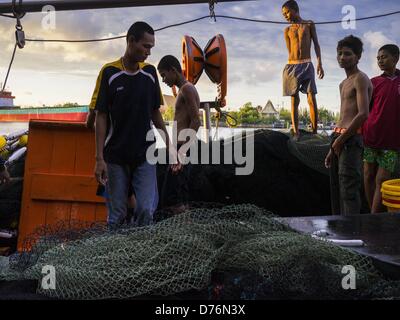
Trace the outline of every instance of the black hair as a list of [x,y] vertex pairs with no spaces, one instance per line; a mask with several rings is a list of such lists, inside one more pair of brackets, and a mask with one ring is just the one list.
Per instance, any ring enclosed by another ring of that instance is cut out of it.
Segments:
[[342,49],[340,48],[346,47],[350,48],[360,59],[363,51],[363,43],[360,38],[356,37],[352,35],[349,35],[338,42],[337,49]]
[[130,36],[133,36],[136,42],[140,40],[146,32],[152,35],[154,35],[154,31],[152,27],[148,24],[145,22],[140,21],[133,24],[132,24],[127,33],[126,39],[128,43],[128,41]]
[[171,55],[165,55],[160,61],[157,68],[159,69],[157,70],[164,70],[168,71],[174,68],[179,72],[180,72],[181,74],[182,70],[181,66],[177,58]]
[[399,47],[397,45],[393,44],[389,44],[382,46],[378,51],[378,52],[382,50],[386,51],[388,53],[393,56],[397,59],[399,59],[400,53]]
[[293,10],[298,13],[299,12],[299,8],[298,3],[294,0],[288,0],[290,1],[286,1],[282,6],[282,8],[286,7]]

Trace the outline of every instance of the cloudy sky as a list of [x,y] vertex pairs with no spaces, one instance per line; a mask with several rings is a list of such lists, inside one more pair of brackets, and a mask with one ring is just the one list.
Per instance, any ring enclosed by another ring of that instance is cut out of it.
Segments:
[[[282,96],[282,70],[287,60],[287,51],[283,36],[283,25],[242,22],[219,18],[216,23],[208,19],[156,33],[156,44],[148,61],[156,65],[162,56],[170,54],[180,57],[182,35],[191,35],[204,48],[208,40],[218,33],[224,34],[228,52],[228,107],[234,109],[249,101],[256,105],[264,105],[269,98],[276,107],[289,107],[290,99]],[[117,59],[123,55],[125,48],[125,39],[104,42],[75,44],[36,43],[28,42],[23,50],[18,49],[7,86],[16,97],[15,104],[23,106],[75,102],[84,105],[89,103],[98,73],[103,64]],[[77,39],[100,38],[125,34],[130,25],[137,20],[144,20],[156,29],[171,24],[200,17],[208,14],[208,4],[186,5],[56,12],[56,26],[54,30],[42,28],[43,13],[29,13],[21,20],[27,38],[57,39]],[[321,47],[325,79],[317,80],[318,92],[318,104],[335,111],[339,110],[339,98],[338,85],[345,75],[336,63],[336,45],[338,40],[349,34],[360,36],[366,47],[359,67],[371,77],[380,73],[376,65],[376,51],[382,45],[388,43],[400,44],[400,14],[378,19],[357,22],[355,29],[346,30],[339,24],[316,26]],[[345,16],[341,9],[346,5],[353,5],[357,18],[400,10],[400,0],[338,0],[332,1],[298,0],[302,17],[316,21],[340,20]],[[284,21],[281,12],[282,0],[261,0],[226,3],[218,3],[215,8],[217,14],[267,20]],[[15,22],[11,19],[0,17],[0,83],[4,80],[14,44]],[[217,91],[214,86],[204,73],[197,85],[202,101],[214,100]],[[301,101],[301,107],[307,106],[304,94]],[[163,86],[163,92],[170,95],[170,89]],[[316,63],[314,51],[312,60]]]

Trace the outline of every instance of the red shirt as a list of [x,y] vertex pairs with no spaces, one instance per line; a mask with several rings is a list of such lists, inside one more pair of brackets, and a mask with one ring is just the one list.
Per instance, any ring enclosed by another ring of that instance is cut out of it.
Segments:
[[394,77],[389,77],[384,74],[371,79],[373,86],[372,105],[369,116],[363,127],[364,144],[368,147],[379,149],[396,150],[400,150],[400,70],[396,70]]

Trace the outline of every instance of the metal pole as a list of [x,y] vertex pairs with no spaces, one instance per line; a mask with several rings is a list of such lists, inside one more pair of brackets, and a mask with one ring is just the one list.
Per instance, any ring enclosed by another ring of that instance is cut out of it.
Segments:
[[[21,7],[19,5],[19,1],[16,1],[16,11],[21,13],[26,12],[41,12],[43,7],[47,5],[55,6],[53,7],[58,11],[73,10],[97,9],[127,7],[154,6],[187,4],[202,3],[209,3],[209,0],[57,0],[53,0],[51,1],[22,1]],[[12,1],[4,3],[0,3],[0,13],[7,14],[13,13]],[[252,0],[220,0],[217,2],[254,1]]]
[[211,135],[211,124],[210,107],[209,103],[204,103],[203,109],[203,121],[204,135],[204,139],[206,143],[209,143]]

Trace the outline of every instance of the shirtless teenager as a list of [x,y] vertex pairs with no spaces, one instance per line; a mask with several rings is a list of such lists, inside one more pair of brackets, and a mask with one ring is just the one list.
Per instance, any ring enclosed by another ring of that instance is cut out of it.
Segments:
[[338,42],[337,51],[337,59],[340,67],[345,69],[347,78],[339,85],[341,98],[340,119],[332,135],[331,148],[325,160],[325,166],[330,169],[332,214],[338,214],[347,215],[360,213],[361,205],[360,191],[361,187],[362,161],[363,148],[361,131],[361,127],[368,117],[369,111],[369,106],[372,94],[372,84],[367,75],[359,70],[357,66],[363,50],[363,44],[359,38],[350,35]]
[[317,36],[315,24],[310,20],[303,20],[300,16],[299,11],[299,7],[296,1],[291,0],[284,3],[282,7],[282,13],[284,17],[291,25],[284,30],[284,35],[289,55],[289,60],[283,71],[283,96],[291,96],[292,122],[295,140],[299,140],[298,117],[298,109],[300,101],[299,92],[307,94],[308,103],[310,108],[310,116],[313,133],[317,133],[317,127],[318,117],[317,104],[315,95],[317,92],[314,67],[311,61],[311,42],[313,42],[317,59],[317,74],[321,80],[324,76],[324,71],[322,67],[321,52]]
[[[186,143],[189,139],[182,139],[179,134],[186,129],[191,129],[194,135],[200,126],[199,112],[200,104],[200,99],[197,91],[194,85],[187,81],[182,72],[181,66],[178,60],[174,56],[168,55],[162,58],[158,65],[158,70],[163,82],[169,86],[177,86],[179,90],[176,100],[175,106],[174,123],[177,128],[177,149],[179,153],[182,145]],[[171,166],[165,187],[165,193],[164,197],[167,201],[164,202],[164,206],[172,207],[173,213],[179,213],[187,209],[187,205],[189,200],[189,180],[191,164],[190,163],[185,165]]]

